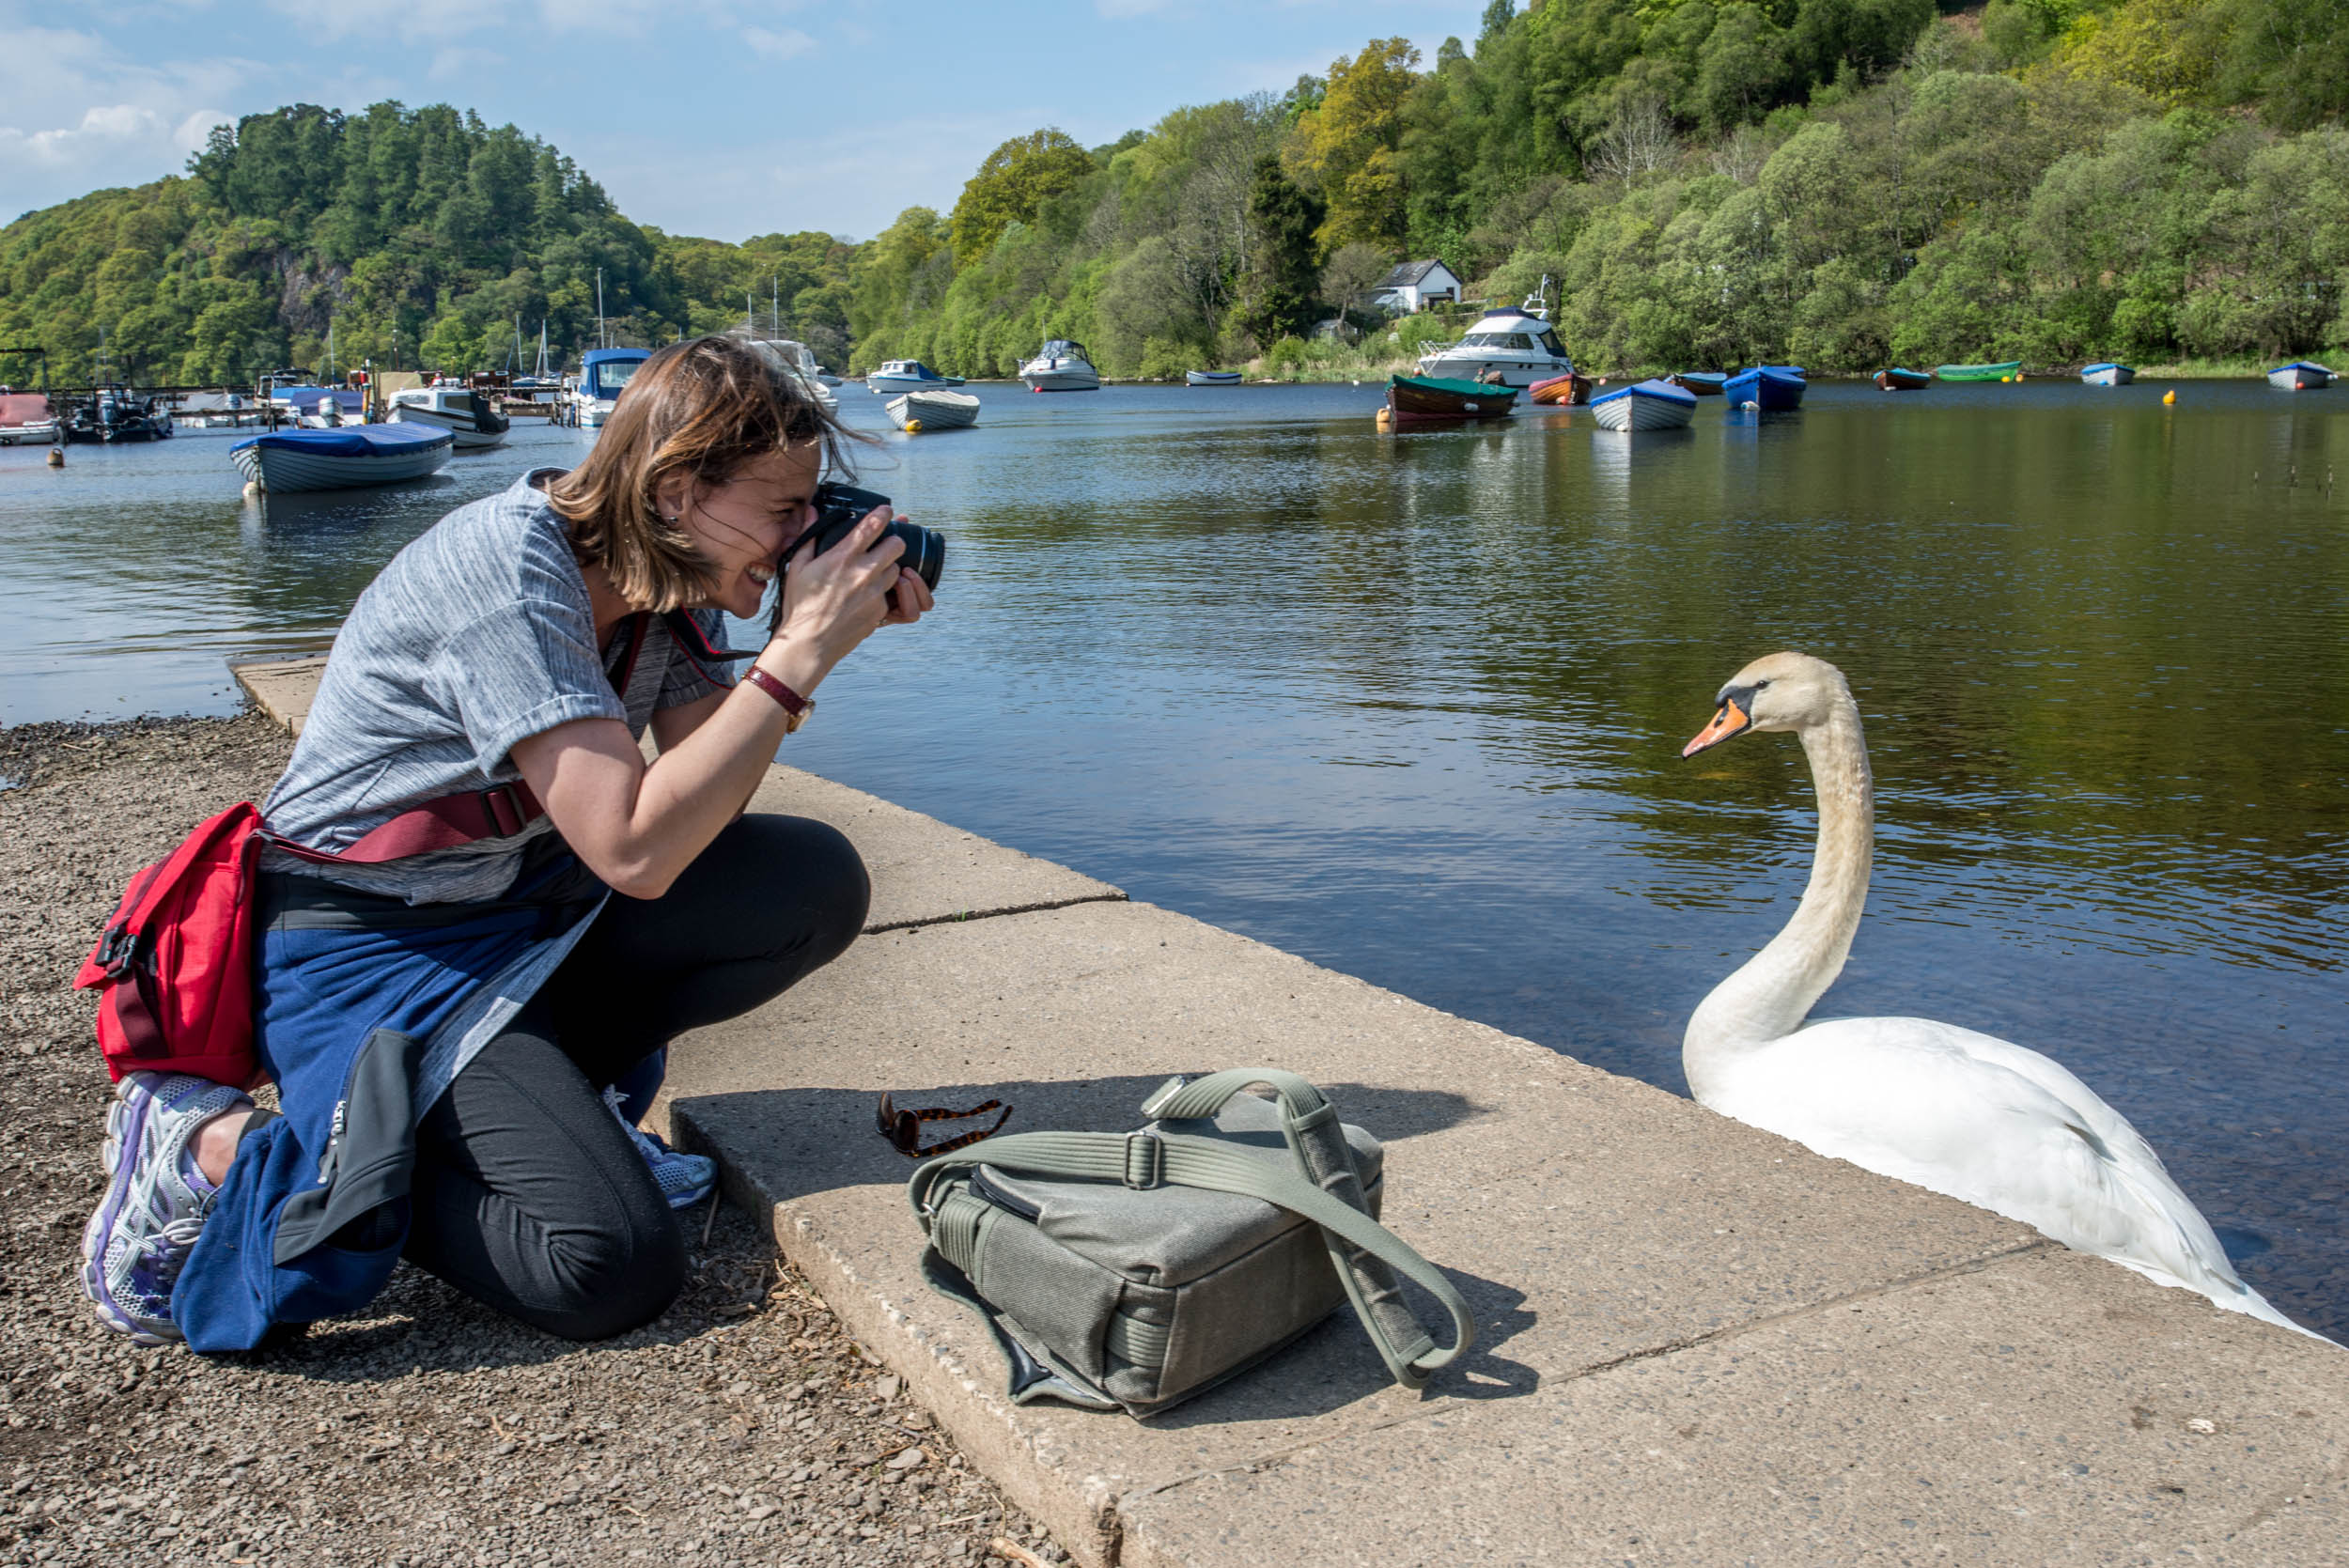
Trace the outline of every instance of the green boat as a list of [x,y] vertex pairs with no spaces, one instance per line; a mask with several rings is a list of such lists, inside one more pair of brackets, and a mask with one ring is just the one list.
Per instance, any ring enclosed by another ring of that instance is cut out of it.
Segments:
[[1936,367],[1934,374],[1939,380],[1950,381],[1998,381],[2017,379],[2021,374],[2022,361],[1993,364],[1957,365],[1942,365]]

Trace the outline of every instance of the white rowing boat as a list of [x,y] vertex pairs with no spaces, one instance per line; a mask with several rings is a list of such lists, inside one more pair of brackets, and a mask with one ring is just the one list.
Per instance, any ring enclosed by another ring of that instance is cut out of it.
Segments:
[[898,428],[910,431],[969,427],[975,424],[981,400],[973,395],[943,390],[907,393],[885,403],[886,413]]

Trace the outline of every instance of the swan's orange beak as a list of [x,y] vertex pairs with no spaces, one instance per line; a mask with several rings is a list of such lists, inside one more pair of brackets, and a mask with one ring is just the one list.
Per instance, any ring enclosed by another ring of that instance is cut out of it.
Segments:
[[1724,698],[1713,719],[1703,730],[1687,743],[1681,754],[1686,759],[1745,732],[1751,720],[1734,698]]

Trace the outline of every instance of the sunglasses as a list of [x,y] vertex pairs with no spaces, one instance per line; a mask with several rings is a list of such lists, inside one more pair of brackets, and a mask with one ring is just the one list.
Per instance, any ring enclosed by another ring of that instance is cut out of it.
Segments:
[[[916,1110],[895,1108],[891,1095],[884,1091],[879,1099],[877,1115],[877,1130],[902,1155],[918,1159],[963,1148],[994,1135],[1007,1123],[1014,1108],[993,1098],[964,1111],[937,1107]],[[922,1147],[920,1128],[923,1123],[976,1118],[1000,1109],[1002,1113],[992,1125]]]

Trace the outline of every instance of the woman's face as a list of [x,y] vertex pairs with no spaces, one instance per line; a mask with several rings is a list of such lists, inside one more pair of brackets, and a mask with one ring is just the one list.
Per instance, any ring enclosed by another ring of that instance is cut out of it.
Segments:
[[812,520],[811,500],[820,476],[821,451],[813,445],[772,451],[745,464],[727,483],[713,487],[697,486],[684,477],[663,486],[658,501],[691,534],[712,568],[712,590],[697,605],[723,609],[739,618],[754,617],[768,586],[779,576],[784,559]]

